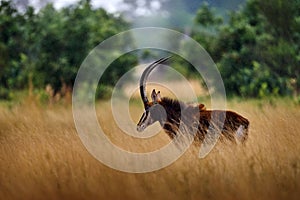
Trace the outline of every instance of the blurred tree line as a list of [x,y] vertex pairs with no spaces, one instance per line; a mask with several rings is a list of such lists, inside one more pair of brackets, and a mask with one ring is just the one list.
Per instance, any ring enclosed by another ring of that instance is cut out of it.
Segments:
[[[300,0],[287,1],[283,0],[249,0],[241,9],[230,12],[229,17],[218,16],[215,9],[207,3],[200,4],[194,17],[194,25],[190,34],[197,41],[208,51],[219,68],[225,85],[227,94],[245,97],[263,97],[271,95],[300,95]],[[109,37],[130,28],[131,24],[125,21],[123,17],[107,13],[104,9],[91,7],[91,0],[81,0],[77,4],[57,10],[50,4],[37,11],[32,7],[28,7],[21,12],[16,9],[11,0],[2,0],[0,6],[0,98],[9,99],[15,90],[23,90],[29,88],[44,89],[46,85],[50,84],[55,92],[64,88],[72,88],[78,68],[91,49]],[[137,63],[137,57],[130,55],[126,55],[115,61],[112,65],[121,67],[111,67],[105,74],[103,82],[112,87],[119,78],[123,74]],[[192,77],[195,69],[179,62],[186,75]],[[191,4],[198,5],[198,1],[190,0]],[[184,28],[175,28],[181,32],[185,32]],[[168,7],[165,0],[161,7]],[[103,98],[101,91],[97,94]],[[107,87],[99,87],[105,91]],[[195,6],[190,7],[195,10]]]
[[[0,3],[0,98],[9,99],[15,90],[23,90],[28,88],[43,89],[49,84],[51,88],[53,95],[63,89],[67,89],[71,90],[78,70],[84,59],[93,48],[105,39],[129,28],[129,24],[121,18],[108,13],[103,9],[96,9],[92,8],[90,0],[83,0],[74,5],[58,10],[55,9],[52,4],[47,4],[45,7],[38,11],[29,6],[24,12],[19,12],[11,1],[5,0]],[[122,74],[137,63],[136,58],[130,55],[116,60],[113,64],[121,67],[112,68],[105,74],[103,82],[109,86],[115,83]],[[98,92],[100,98],[102,91]],[[101,88],[105,91],[105,87],[102,86]]]
[[197,30],[192,33],[193,37],[205,47],[209,52],[218,66],[224,82],[227,93],[231,95],[236,95],[246,97],[263,97],[273,95],[300,95],[300,0],[289,1],[281,0],[266,0],[262,1],[256,0],[248,0],[244,7],[240,10],[231,12],[228,23],[223,23],[222,18],[216,15],[213,9],[207,4],[203,4],[199,10],[195,19],[196,24],[202,27],[200,32]]

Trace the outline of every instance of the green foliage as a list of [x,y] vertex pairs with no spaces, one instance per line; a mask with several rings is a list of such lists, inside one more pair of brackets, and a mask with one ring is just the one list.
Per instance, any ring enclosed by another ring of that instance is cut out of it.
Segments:
[[[21,90],[29,87],[29,82],[33,83],[34,88],[43,89],[48,83],[52,86],[55,92],[59,91],[63,85],[72,86],[76,77],[77,72],[84,59],[93,48],[101,42],[109,37],[118,33],[128,28],[129,24],[121,18],[108,13],[102,9],[93,9],[89,0],[82,0],[76,4],[59,10],[55,9],[52,4],[49,4],[37,12],[32,7],[28,7],[25,13],[21,13],[16,10],[11,1],[1,1],[0,6],[0,81],[1,94],[0,98],[8,98],[7,90]],[[120,76],[136,63],[136,58],[132,56],[124,57],[113,64],[109,71],[106,79],[102,84],[110,86],[118,80]]]
[[[220,25],[216,28],[215,17],[211,9],[206,5],[201,7],[195,20],[204,26],[213,27],[218,32],[215,34],[210,34],[206,37],[203,33],[195,34],[194,38],[201,43],[209,52],[218,66],[222,76],[228,94],[246,97],[265,97],[295,93],[300,92],[300,74],[299,59],[300,41],[299,32],[300,22],[299,1],[270,0],[264,1],[250,0],[246,3],[245,7],[238,11],[231,12],[228,24]],[[210,38],[210,44],[198,38]],[[296,80],[294,84],[290,84],[292,80]]]
[[130,53],[129,53],[121,56],[109,65],[108,67],[102,76],[100,80],[100,84],[103,84],[109,86],[114,86],[122,75],[126,72],[130,70],[130,68],[136,65],[137,63],[137,59],[135,55]]
[[108,99],[111,98],[112,92],[113,92],[113,88],[109,86],[103,85],[98,85],[96,92],[96,98],[104,99]]
[[38,102],[42,104],[43,105],[47,105],[49,103],[50,99],[49,94],[47,94],[45,90],[39,90],[35,92],[38,98]]
[[8,89],[4,87],[0,87],[0,99],[10,100],[8,99],[10,99],[9,90]]
[[22,32],[19,28],[24,21],[22,17],[12,5],[11,1],[1,1],[0,8],[0,87],[2,87],[1,91],[1,98],[9,98],[8,95],[9,92],[4,92],[14,87],[16,83],[13,78],[18,74],[21,69],[18,63],[19,57],[22,50],[20,44],[22,41]]
[[210,10],[208,3],[205,2],[198,11],[196,15],[196,22],[206,27],[209,26],[213,26],[222,24],[223,21],[221,17],[216,17],[213,12],[211,8]]
[[[248,0],[245,6],[239,10],[230,12],[229,18],[221,17],[216,14],[218,10],[213,8],[208,4],[193,0],[188,1],[176,0],[171,5],[169,1],[162,1],[160,11],[169,11],[171,24],[178,29],[195,14],[195,8],[199,7],[198,11],[194,18],[194,25],[190,35],[203,46],[210,54],[220,70],[228,96],[255,97],[262,98],[272,96],[300,94],[300,1],[272,0]],[[42,90],[50,83],[56,93],[64,85],[71,88],[74,82],[78,68],[84,59],[95,46],[107,38],[127,29],[130,25],[122,18],[108,13],[104,10],[92,8],[90,0],[81,0],[77,4],[58,10],[49,4],[37,12],[32,6],[20,13],[14,6],[11,0],[2,0],[0,4],[0,99],[11,99],[14,95],[14,90],[22,90],[32,87],[38,90]],[[127,54],[120,57],[109,66],[104,73],[97,88],[97,97],[106,98],[110,96],[112,88],[120,77],[138,62],[134,54]],[[187,77],[194,78],[195,68],[180,57],[175,57],[172,65]],[[183,40],[180,44],[174,41],[169,45],[179,45],[181,52],[190,53],[194,51]],[[214,6],[230,8],[229,3],[218,1],[210,1]],[[123,48],[130,37],[116,42],[116,46]],[[129,1],[124,1],[133,8],[139,7],[138,1]],[[152,5],[150,0],[146,0],[144,5]],[[111,52],[111,56],[118,55],[119,51]],[[148,56],[146,51],[142,58]],[[159,14],[152,18],[160,18]],[[180,31],[191,32],[186,29]],[[199,55],[192,55],[196,59]],[[87,96],[91,101],[93,97]],[[87,94],[82,94],[83,99]],[[188,14],[187,10],[193,12]],[[179,6],[182,10],[178,11]],[[238,2],[243,0],[234,0]]]

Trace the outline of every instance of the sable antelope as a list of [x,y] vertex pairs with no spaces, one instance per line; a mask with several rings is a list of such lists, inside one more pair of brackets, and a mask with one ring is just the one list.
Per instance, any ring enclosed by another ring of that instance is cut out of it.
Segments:
[[[146,92],[146,83],[149,75],[154,68],[167,61],[170,57],[162,58],[149,65],[144,71],[140,80],[140,93],[144,106],[145,110],[137,125],[137,131],[142,132],[150,125],[158,121],[168,135],[172,139],[177,136],[179,125],[182,120],[182,113],[188,113],[187,117],[191,120],[198,120],[195,137],[199,141],[203,141],[207,134],[209,127],[214,125],[214,123],[217,127],[219,122],[222,126],[217,130],[221,135],[233,142],[238,141],[242,143],[247,139],[249,122],[247,119],[236,113],[231,111],[213,110],[207,110],[203,104],[195,105],[184,103],[180,101],[164,97],[163,99],[159,91],[156,93],[155,88],[151,94],[152,102],[149,102]],[[212,123],[212,118],[214,119]]]

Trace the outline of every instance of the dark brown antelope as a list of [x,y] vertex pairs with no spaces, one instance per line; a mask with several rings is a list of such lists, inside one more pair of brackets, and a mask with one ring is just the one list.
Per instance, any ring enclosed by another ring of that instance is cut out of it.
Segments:
[[142,132],[150,125],[158,121],[168,135],[172,139],[178,135],[178,128],[184,117],[190,119],[185,119],[185,121],[189,121],[198,120],[196,129],[195,139],[202,142],[207,135],[208,129],[215,126],[222,125],[215,130],[223,136],[233,142],[237,141],[241,143],[245,142],[248,136],[248,130],[249,122],[247,119],[236,113],[231,111],[213,110],[207,110],[203,104],[199,104],[197,105],[184,103],[180,101],[164,97],[163,99],[159,91],[156,93],[155,88],[151,94],[152,102],[149,102],[146,92],[146,84],[149,75],[154,68],[167,61],[171,57],[167,57],[158,60],[154,62],[145,69],[140,80],[140,94],[144,105],[145,111],[142,116],[137,125],[137,131]]

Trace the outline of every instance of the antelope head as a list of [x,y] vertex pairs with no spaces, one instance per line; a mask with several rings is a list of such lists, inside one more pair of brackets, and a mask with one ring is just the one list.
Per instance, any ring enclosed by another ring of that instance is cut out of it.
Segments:
[[149,102],[146,91],[146,83],[149,75],[154,68],[168,60],[171,57],[165,57],[167,58],[162,58],[156,61],[147,67],[143,73],[140,80],[140,93],[142,100],[143,101],[145,110],[140,119],[137,125],[137,131],[141,132],[145,130],[147,127],[151,125],[157,121],[159,121],[162,126],[163,124],[164,119],[165,121],[166,115],[164,108],[160,105],[161,99],[160,91],[159,90],[156,94],[155,88],[152,92],[151,95],[152,102]]

